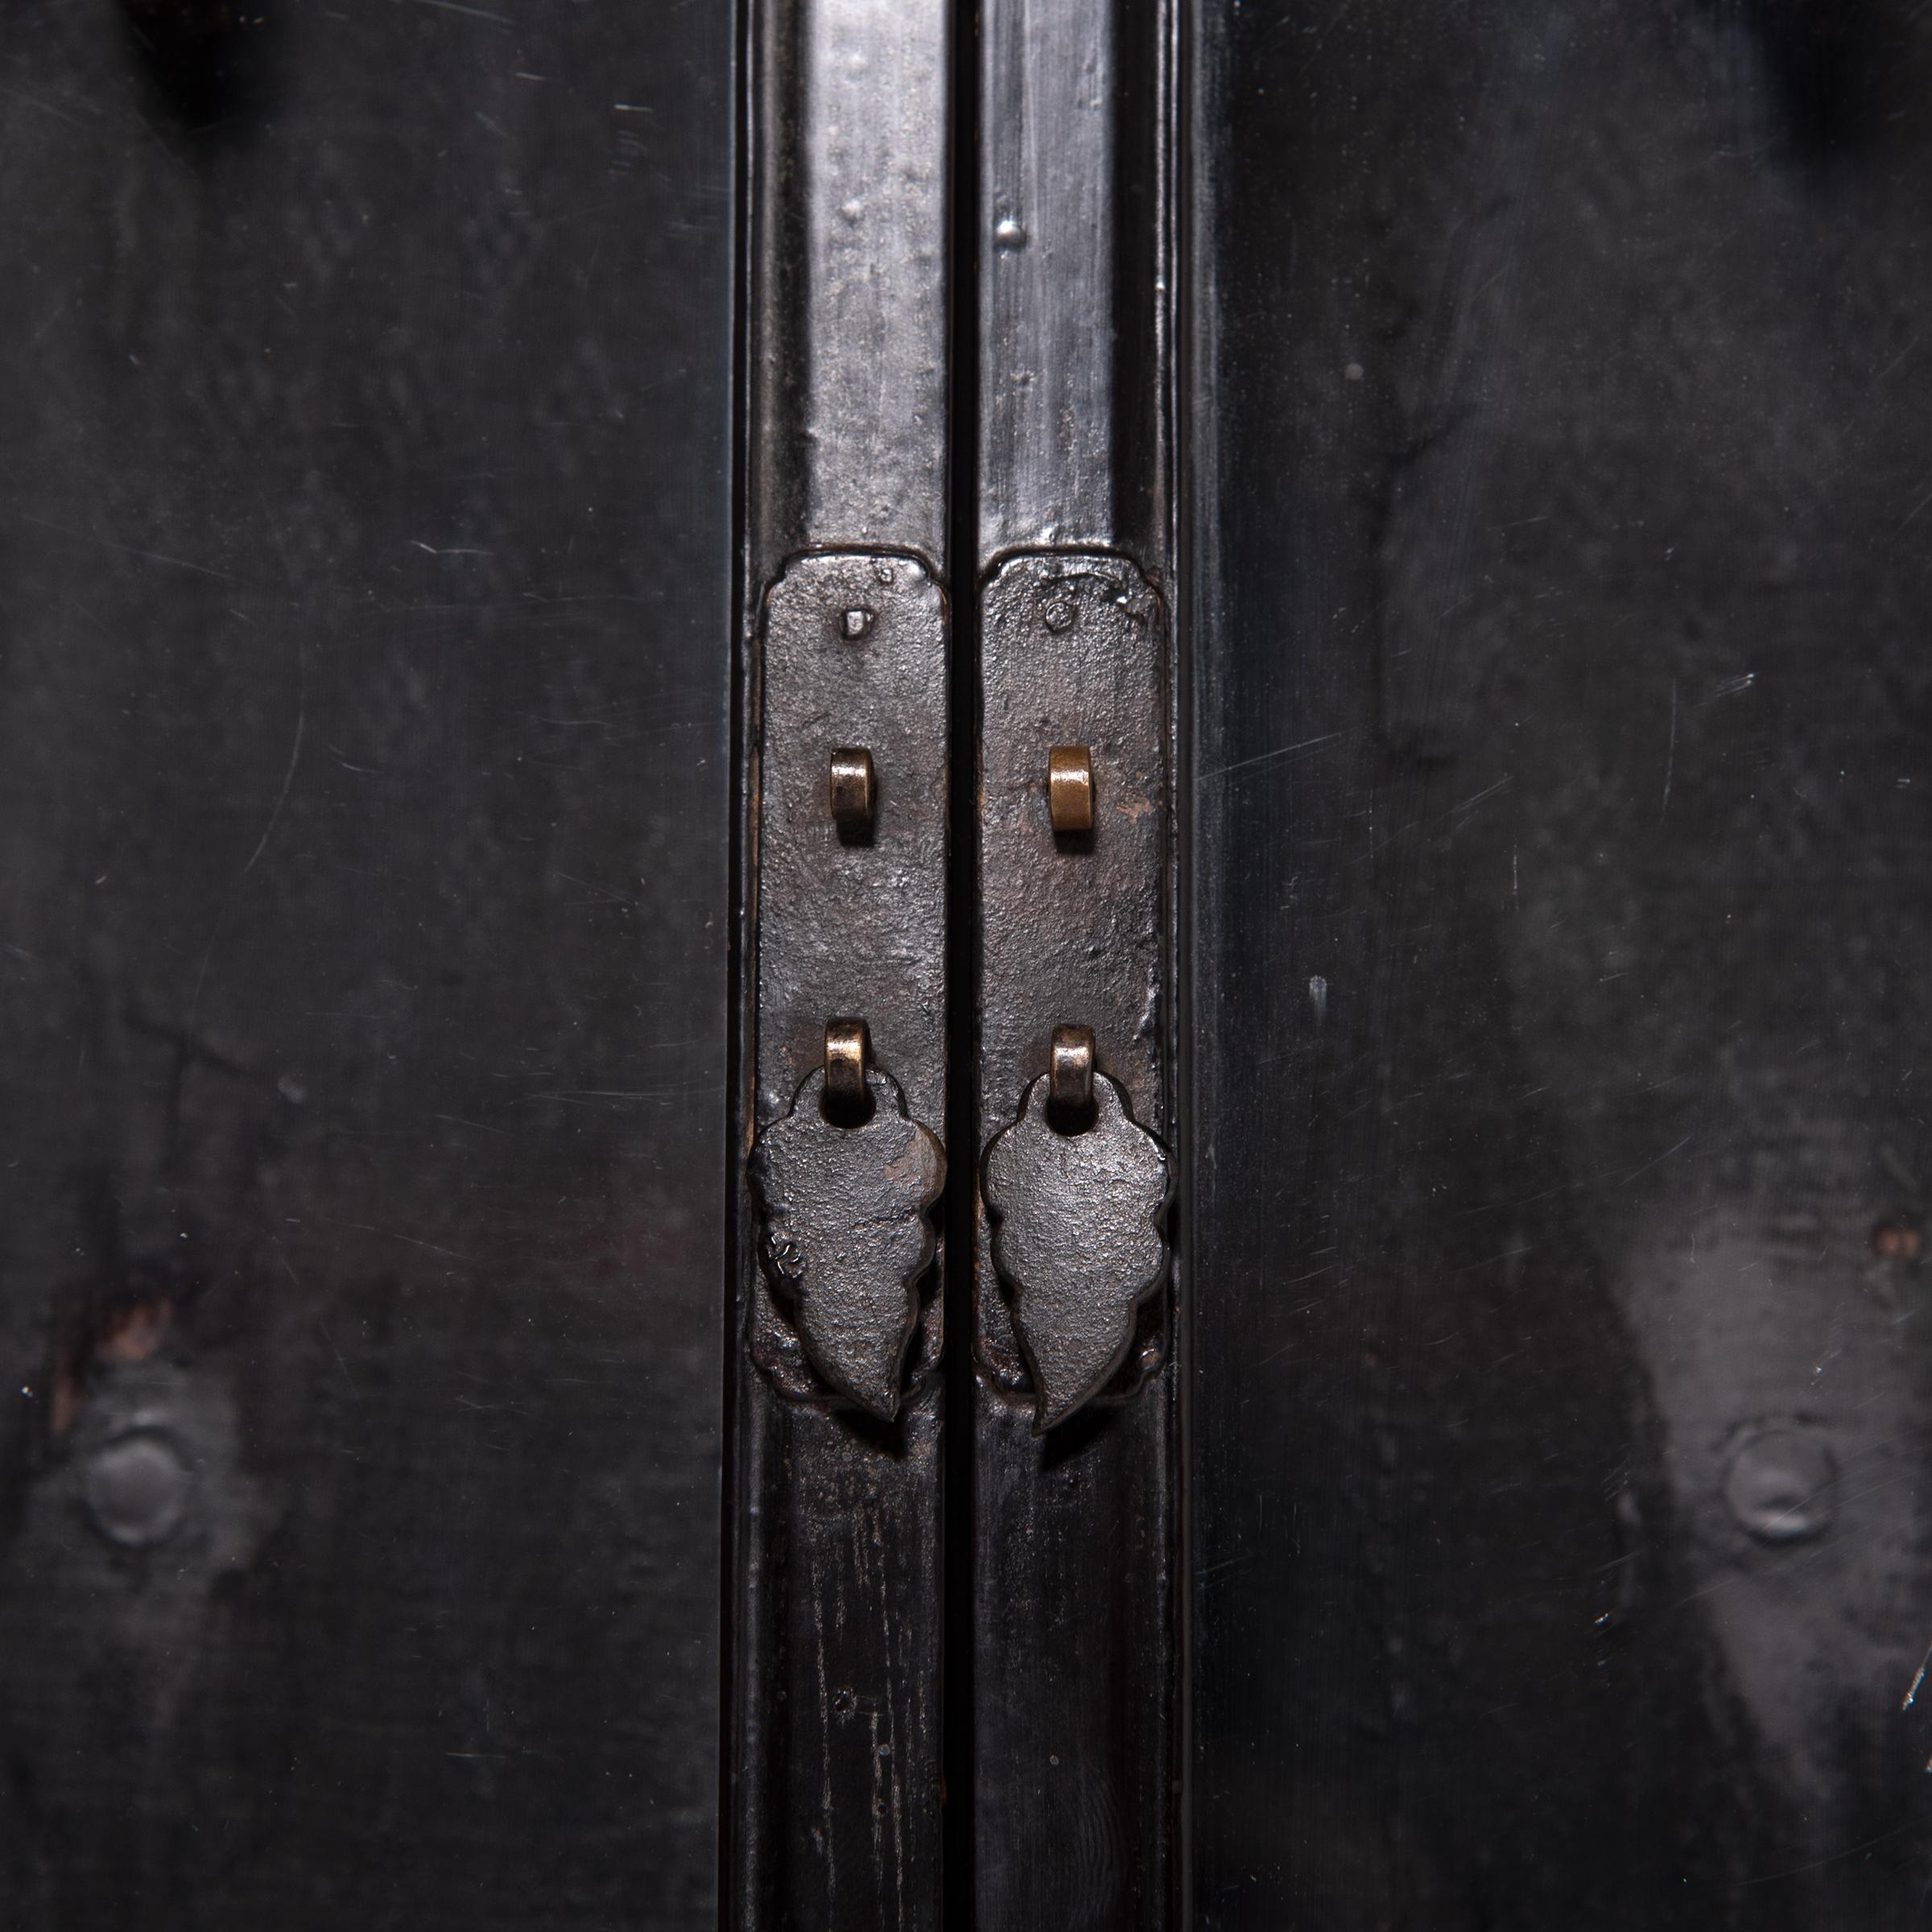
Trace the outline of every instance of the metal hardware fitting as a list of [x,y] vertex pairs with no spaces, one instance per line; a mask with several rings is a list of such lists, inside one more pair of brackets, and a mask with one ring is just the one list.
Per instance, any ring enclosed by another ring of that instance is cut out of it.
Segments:
[[1117,1370],[1133,1343],[1137,1310],[1166,1274],[1167,1254],[1159,1223],[1170,1191],[1167,1158],[1159,1145],[1131,1119],[1119,1086],[1103,1075],[1092,1076],[1086,1124],[1075,1125],[1059,1114],[1051,1096],[1055,1074],[1043,1075],[1028,1088],[1018,1120],[994,1137],[984,1162],[981,1190],[993,1220],[993,1256],[1012,1296],[1019,1343],[1033,1374],[1036,1435],[1063,1422],[1090,1400]]
[[[919,1282],[932,1263],[937,1236],[928,1217],[943,1187],[944,1161],[935,1136],[906,1115],[904,1098],[895,1081],[864,1064],[862,1023],[848,1022],[835,1059],[828,1027],[827,1063],[803,1083],[790,1113],[764,1130],[753,1150],[751,1168],[764,1219],[764,1259],[768,1274],[787,1302],[815,1369],[839,1396],[885,1421],[897,1415],[902,1398],[902,1364],[919,1317]],[[833,1098],[833,1081],[848,1080],[856,1066],[861,1083],[857,1103]]]
[[1077,1131],[1080,1126],[1087,1124],[1093,1109],[1094,1037],[1092,1028],[1074,1026],[1055,1026],[1050,1045],[1049,1078],[1049,1114],[1064,1131]]
[[1088,833],[1093,828],[1094,786],[1091,754],[1086,745],[1054,745],[1048,752],[1048,796],[1051,821],[1056,834]]
[[[1168,852],[1166,620],[1159,599],[1131,562],[1108,552],[1048,551],[1011,557],[990,578],[982,598],[980,1100],[984,1209],[993,1224],[979,1261],[976,1342],[982,1371],[1009,1394],[1031,1396],[1038,1428],[1053,1426],[1104,1389],[1135,1357],[1117,1392],[1125,1394],[1159,1361],[1160,1322],[1150,1316],[1136,1349],[1136,1316],[1166,1276],[1166,1249],[1158,1227],[1168,1194],[1166,1158],[1157,1139],[1167,1107],[1162,1053]],[[1038,720],[1080,719],[1091,735],[1083,745],[1042,745]],[[1086,1024],[1042,1027],[1042,1015],[1078,1012]],[[1111,1079],[1095,1070],[1096,1042],[1105,1042]],[[1043,763],[1048,812],[1038,809]]]
[[824,1104],[828,1117],[850,1124],[866,1112],[869,1099],[866,1081],[871,1059],[869,1031],[864,1019],[844,1018],[828,1020],[825,1029],[824,1075]]
[[[835,1170],[869,1213],[916,1219],[933,1205],[916,1187],[890,1195],[876,1163],[899,1157],[884,1116],[919,1128],[936,1162],[944,1107],[947,674],[943,596],[919,560],[890,555],[832,553],[795,558],[770,592],[765,613],[764,708],[759,772],[758,1103],[761,1132],[750,1175],[766,1228],[764,1290],[753,1294],[748,1331],[753,1360],[783,1392],[797,1398],[853,1402],[883,1417],[897,1412],[910,1311],[929,1310],[929,1331],[914,1356],[923,1373],[939,1349],[937,1298],[901,1275],[908,1253],[935,1252],[855,1237],[852,1262],[838,1261],[836,1324],[799,1289],[770,1232],[807,1195],[818,1200]],[[794,1131],[799,1097],[815,1075],[826,1123],[836,1133]],[[828,801],[825,724],[833,718],[861,742],[831,753]],[[894,773],[894,810],[878,815],[875,759]],[[835,1219],[828,1196],[809,1211],[828,1252]],[[765,1154],[766,1142],[783,1125],[791,1150],[782,1166]],[[799,1163],[822,1162],[828,1178],[812,1181]],[[872,1273],[862,1285],[852,1272],[862,1260]],[[881,1078],[894,1100],[881,1104]]]
[[863,748],[834,749],[830,756],[829,801],[832,815],[841,839],[848,843],[861,841],[872,836],[876,807],[876,775],[870,752]]

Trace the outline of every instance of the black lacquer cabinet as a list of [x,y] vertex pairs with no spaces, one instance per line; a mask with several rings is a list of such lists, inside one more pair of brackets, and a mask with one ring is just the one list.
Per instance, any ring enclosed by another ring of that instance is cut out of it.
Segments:
[[19,0],[0,78],[0,1922],[7,1932],[1882,1932],[1922,1922],[1932,1885],[1932,13],[1908,0]]

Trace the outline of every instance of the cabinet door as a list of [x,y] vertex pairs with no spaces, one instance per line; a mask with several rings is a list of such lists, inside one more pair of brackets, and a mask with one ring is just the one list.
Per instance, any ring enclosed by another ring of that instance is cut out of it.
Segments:
[[1192,127],[1190,989],[1191,1905],[1202,1926],[1904,1926],[1922,1914],[1928,1876],[1926,1208],[1932,1163],[1923,1094],[1932,934],[1928,549],[1932,28],[1891,6],[1273,5],[1200,8]]
[[25,1928],[693,1927],[716,1913],[729,840],[733,30],[730,7],[128,4],[16,9],[0,113],[0,770],[6,997],[0,1004],[0,1340],[10,1422],[0,1435],[0,1921]]
[[1903,3],[1114,0],[779,0],[568,7],[100,3],[21,12],[0,97],[0,642],[4,1092],[0,1093],[0,1921],[34,1928],[647,1927],[1006,1932],[1303,1927],[1904,1927],[1929,1888],[1924,1075],[1932,950],[1932,393],[1926,374],[1932,24]]

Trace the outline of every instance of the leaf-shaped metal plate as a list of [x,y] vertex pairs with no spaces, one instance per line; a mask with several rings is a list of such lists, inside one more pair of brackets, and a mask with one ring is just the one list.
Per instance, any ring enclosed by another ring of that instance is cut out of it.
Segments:
[[824,1071],[811,1073],[797,1090],[791,1112],[763,1130],[753,1150],[751,1178],[764,1220],[763,1260],[773,1286],[791,1302],[797,1330],[815,1369],[836,1392],[874,1415],[890,1421],[899,1408],[903,1359],[918,1315],[917,1284],[934,1259],[936,1236],[927,1216],[943,1190],[944,1165],[939,1143],[925,1127],[907,1117],[899,1087],[875,1067],[866,1075],[874,1111],[857,1126],[835,1123],[823,1111]]
[[992,1221],[993,1261],[1012,1298],[1015,1328],[1035,1381],[1037,1434],[1057,1425],[1097,1393],[1119,1367],[1131,1344],[1137,1305],[1158,1287],[1166,1273],[1168,1250],[1159,1223],[1170,1190],[1169,1165],[1160,1144],[1132,1120],[1119,1086],[1096,1072],[1092,1124],[1078,1133],[1064,1133],[1048,1118],[1049,1080],[1044,1075],[1031,1083],[1016,1121],[993,1138],[984,1158],[983,1193]]

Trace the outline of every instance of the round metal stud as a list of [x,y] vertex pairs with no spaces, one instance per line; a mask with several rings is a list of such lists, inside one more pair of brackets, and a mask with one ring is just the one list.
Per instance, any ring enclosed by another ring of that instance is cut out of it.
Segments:
[[1091,832],[1094,822],[1094,782],[1090,750],[1085,745],[1051,746],[1048,756],[1048,795],[1052,828],[1056,834]]
[[144,1548],[164,1542],[180,1525],[188,1509],[192,1484],[191,1474],[171,1439],[158,1430],[142,1427],[119,1435],[93,1452],[81,1476],[84,1496],[97,1529],[111,1542],[128,1548]]
[[1828,1527],[1834,1513],[1837,1465],[1828,1440],[1821,1430],[1796,1423],[1773,1423],[1747,1430],[1734,1449],[1724,1478],[1724,1496],[1735,1521],[1752,1536],[1767,1543],[1785,1544],[1814,1538]]

